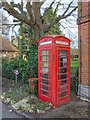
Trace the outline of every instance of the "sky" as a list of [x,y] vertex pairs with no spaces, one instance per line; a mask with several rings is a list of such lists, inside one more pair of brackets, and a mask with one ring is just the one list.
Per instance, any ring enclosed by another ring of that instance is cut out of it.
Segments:
[[[69,38],[73,40],[74,42],[75,40],[74,45],[77,49],[78,45],[78,33],[77,18],[77,11],[76,11],[72,14],[74,15],[67,18],[68,19],[62,20],[60,21],[61,25],[61,27],[60,28],[62,32],[63,30],[64,35]],[[63,13],[63,11],[72,0],[61,0],[63,2],[61,3],[65,5],[61,7],[59,7],[58,13],[57,11],[57,15],[59,15]],[[46,0],[46,1],[42,6],[41,12],[43,15],[44,8],[48,6],[53,0]],[[15,19],[11,16],[9,16],[7,12],[3,11],[4,15],[8,17],[8,21],[9,19],[10,23],[13,23],[13,19]],[[76,6],[77,4],[77,0],[74,0],[73,4],[72,5],[72,6]],[[15,29],[16,33],[17,32],[19,27],[17,26]],[[19,3],[21,0],[16,1],[18,0],[14,0],[14,2]],[[11,28],[10,37],[13,33],[12,32],[12,30]],[[55,3],[53,6],[53,10],[55,7]],[[56,2],[60,1],[60,0],[56,0]],[[12,0],[7,0],[10,1]]]

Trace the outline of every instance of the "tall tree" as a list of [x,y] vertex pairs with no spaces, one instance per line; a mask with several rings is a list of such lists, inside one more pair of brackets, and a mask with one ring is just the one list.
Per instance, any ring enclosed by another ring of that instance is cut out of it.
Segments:
[[[30,26],[31,26],[37,37],[37,39],[38,39],[46,33],[56,24],[61,20],[66,18],[72,14],[77,8],[78,7],[75,7],[71,9],[70,8],[73,2],[73,0],[69,3],[67,7],[62,14],[59,15],[54,19],[47,24],[45,24],[45,20],[47,12],[51,9],[55,2],[55,0],[53,0],[49,6],[45,8],[43,15],[41,13],[41,7],[45,2],[47,0],[44,0],[44,2],[39,2],[40,1],[38,0],[38,2],[36,2],[34,1],[36,0],[32,0],[35,2],[30,2],[32,1],[30,0],[27,1],[29,2],[26,2],[26,7],[25,5],[26,11],[22,9],[21,5],[20,3],[16,4],[13,2],[9,3],[7,2],[2,2],[2,5],[7,12],[16,18],[20,21],[21,21],[26,24]],[[57,3],[55,10],[54,9],[54,13],[57,13],[58,7],[63,4],[61,4],[61,0]]]
[[[58,22],[52,26],[49,30],[50,31],[45,32],[46,35],[48,35],[51,34],[49,35],[56,34],[62,35],[62,33],[60,29],[60,22]],[[50,23],[51,21],[57,17],[56,13],[54,13],[53,9],[51,9],[47,12],[44,22],[45,26],[46,25]]]

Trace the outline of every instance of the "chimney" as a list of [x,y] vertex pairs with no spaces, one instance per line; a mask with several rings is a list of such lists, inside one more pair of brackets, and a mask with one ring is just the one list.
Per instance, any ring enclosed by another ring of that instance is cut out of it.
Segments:
[[15,39],[14,36],[11,36],[11,42],[12,44]]

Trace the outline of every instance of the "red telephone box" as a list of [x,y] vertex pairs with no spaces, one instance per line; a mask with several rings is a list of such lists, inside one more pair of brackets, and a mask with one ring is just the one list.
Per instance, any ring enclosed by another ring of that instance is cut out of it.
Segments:
[[53,36],[47,36],[40,39],[38,45],[38,95],[39,99],[40,99],[45,102],[50,102],[52,103],[54,108],[55,108],[60,105],[70,101],[70,40],[68,38],[61,36],[55,35],[51,35]]

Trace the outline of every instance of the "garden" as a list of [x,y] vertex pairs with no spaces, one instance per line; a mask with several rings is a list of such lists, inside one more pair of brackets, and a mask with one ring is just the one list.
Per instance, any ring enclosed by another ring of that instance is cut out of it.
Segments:
[[[32,78],[36,78],[38,77],[38,72],[37,68],[38,64],[37,55],[37,46],[33,46],[30,51],[29,56],[27,60],[27,61],[22,58],[21,59],[17,58],[9,60],[3,59],[3,64],[2,70],[3,74],[2,87],[3,92],[1,98],[3,102],[7,104],[12,106],[12,107],[18,111],[19,111],[36,114],[49,112],[49,111],[53,110],[52,104],[47,102],[43,102],[38,99],[38,89],[37,78],[36,80],[36,85],[32,93],[32,86],[29,82],[29,79]],[[71,59],[71,99],[73,100],[77,98],[76,96],[77,94],[77,84],[78,78],[77,74],[78,62],[78,58],[74,58],[76,59]],[[16,69],[19,71],[18,80],[16,84],[14,70]]]
[[[18,43],[16,47],[18,49],[18,53],[19,55],[15,58],[3,58],[2,61],[2,94],[0,98],[1,98],[4,103],[11,106],[17,111],[18,111],[29,114],[43,114],[48,112],[53,111],[53,107],[51,103],[49,102],[42,102],[42,101],[38,99],[38,44],[38,40],[42,37],[48,35],[56,35],[65,36],[66,32],[62,32],[66,29],[64,25],[64,20],[65,20],[68,29],[70,25],[72,29],[73,22],[70,23],[71,19],[65,19],[70,17],[72,18],[73,13],[77,10],[77,6],[71,9],[71,5],[73,5],[73,1],[71,1],[64,9],[64,3],[61,3],[61,1],[57,2],[56,0],[51,2],[50,5],[44,5],[44,9],[42,12],[42,5],[47,1],[41,2],[26,2],[26,4],[23,4],[23,1],[22,2],[16,3],[12,1],[13,2],[3,2],[3,4],[2,4],[4,12],[7,11],[8,16],[13,16],[13,25],[11,25],[10,30],[12,27],[12,31],[10,31],[14,36],[17,39]],[[77,96],[78,76],[78,58],[74,57],[76,58],[71,58],[71,82],[71,101],[74,101],[78,99]],[[35,88],[31,83],[30,79],[35,79],[34,81]],[[8,29],[5,34],[3,32],[3,36],[7,37],[8,33]],[[71,30],[66,30],[70,32],[71,33],[67,33],[70,37],[70,34],[76,34],[69,31]],[[18,71],[18,75],[16,76],[14,71]],[[72,37],[72,43],[76,44],[75,43],[75,42]],[[62,10],[62,12],[59,12],[59,11],[60,6]],[[9,22],[6,18],[5,20],[7,20],[6,23],[10,23]],[[55,6],[54,10],[53,6]],[[59,15],[56,13],[60,13]],[[8,36],[8,37],[12,37],[10,36]],[[11,44],[14,42],[10,41],[12,42]]]

